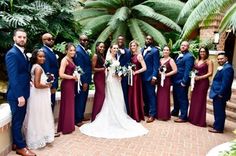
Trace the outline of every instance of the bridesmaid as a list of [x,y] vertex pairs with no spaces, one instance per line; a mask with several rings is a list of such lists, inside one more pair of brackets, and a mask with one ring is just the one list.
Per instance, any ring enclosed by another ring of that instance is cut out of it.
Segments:
[[158,83],[157,98],[157,119],[167,121],[165,120],[169,120],[171,118],[170,109],[170,92],[171,80],[171,76],[177,73],[177,67],[173,59],[169,56],[170,54],[170,49],[168,46],[164,46],[163,51],[163,58],[160,59],[160,68],[159,70],[164,67],[166,69],[165,73],[165,77],[163,87],[160,82]]
[[62,132],[63,134],[67,134],[72,132],[75,130],[74,123],[74,91],[75,81],[77,80],[76,76],[73,76],[73,73],[76,67],[73,61],[73,57],[75,56],[75,47],[72,43],[68,43],[65,48],[66,56],[62,59],[61,64],[59,71],[59,75],[62,79],[61,86],[61,100],[59,116],[58,128],[57,132]]
[[128,94],[129,106],[130,114],[129,114],[132,118],[138,122],[139,122],[142,120],[144,120],[144,109],[143,111],[144,106],[142,88],[142,83],[141,76],[140,74],[145,71],[146,71],[146,65],[144,61],[143,57],[140,51],[139,50],[139,45],[137,41],[134,40],[130,42],[129,47],[132,54],[131,61],[132,64],[136,65],[134,70],[133,73],[133,85],[128,87]]
[[100,111],[102,107],[104,101],[105,95],[105,69],[104,65],[105,61],[105,53],[104,55],[105,48],[105,44],[102,42],[98,42],[96,45],[96,51],[92,59],[92,69],[94,72],[94,77],[95,91],[93,107],[92,114],[92,119],[91,119],[93,122],[96,116]]
[[195,84],[192,92],[190,108],[189,115],[189,122],[195,125],[202,127],[206,127],[206,103],[207,93],[209,86],[209,77],[212,76],[213,72],[213,65],[212,61],[208,59],[209,55],[209,51],[207,48],[201,47],[199,50],[199,54],[198,58],[195,62],[194,69],[197,70],[197,75],[195,78]]

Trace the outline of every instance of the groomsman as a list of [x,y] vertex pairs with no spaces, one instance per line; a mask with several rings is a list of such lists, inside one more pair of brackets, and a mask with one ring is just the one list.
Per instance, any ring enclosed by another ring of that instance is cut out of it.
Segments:
[[215,120],[213,126],[213,128],[209,129],[209,132],[216,133],[223,133],[226,115],[225,111],[226,103],[230,98],[231,96],[231,88],[234,77],[234,71],[232,65],[228,63],[228,59],[225,53],[219,53],[217,57],[218,64],[220,65],[218,68],[213,80],[212,86],[211,87],[209,97],[214,100],[213,101],[214,116]]
[[46,58],[45,62],[42,66],[45,72],[45,73],[49,73],[54,74],[55,79],[53,83],[52,82],[51,92],[51,96],[52,110],[54,110],[56,99],[55,97],[56,91],[58,87],[59,68],[59,67],[56,55],[53,51],[53,49],[52,49],[54,45],[54,40],[53,36],[49,33],[46,33],[42,35],[42,40],[43,46],[42,48],[45,53],[45,58]]
[[193,67],[194,63],[194,59],[193,55],[189,52],[189,44],[187,41],[183,41],[181,44],[180,49],[181,53],[179,55],[176,60],[177,70],[178,68],[177,74],[174,75],[172,81],[173,79],[173,90],[174,104],[174,108],[172,111],[172,116],[178,116],[179,114],[179,109],[181,113],[178,119],[174,120],[174,121],[179,123],[188,121],[187,120],[188,106],[189,105],[188,96],[188,90],[190,83],[190,73]]
[[[130,62],[131,57],[131,53],[130,53],[129,49],[125,48],[125,37],[120,35],[119,37],[118,35],[117,42],[119,49],[117,53],[117,57],[116,55],[118,61],[119,61],[121,66],[125,66],[127,67]],[[129,111],[128,96],[128,77],[126,76],[127,77],[123,77],[121,81],[123,93],[126,106],[127,112],[129,115]]]
[[76,66],[80,66],[84,72],[85,73],[81,75],[81,80],[82,86],[80,86],[80,92],[77,91],[77,86],[74,88],[76,88],[75,95],[75,125],[79,127],[83,124],[82,122],[84,118],[84,113],[85,111],[88,94],[89,89],[89,85],[91,82],[92,71],[91,62],[90,58],[89,53],[87,50],[87,47],[89,43],[88,37],[85,35],[81,35],[79,39],[80,43],[77,47],[76,50],[76,55],[74,59]]
[[148,35],[147,37],[146,35],[145,46],[145,47],[141,49],[142,54],[147,67],[147,69],[142,75],[143,95],[145,106],[144,105],[144,110],[146,115],[149,115],[149,117],[146,122],[149,123],[154,121],[157,111],[156,104],[156,100],[155,85],[157,80],[159,65],[160,67],[159,52],[159,51],[153,44],[154,41],[152,36]]
[[[51,87],[51,103],[52,111],[54,111],[54,109],[56,101],[56,91],[58,87],[59,68],[59,67],[56,55],[53,51],[53,49],[52,49],[54,45],[54,40],[53,36],[49,33],[46,33],[42,35],[42,40],[43,46],[42,48],[45,54],[45,62],[42,66],[43,70],[44,68],[45,73],[49,73],[54,74],[55,79],[54,80]],[[59,137],[60,135],[59,133],[55,133],[55,137]]]
[[27,57],[24,52],[25,51],[25,47],[27,40],[27,36],[26,32],[22,29],[16,29],[14,32],[13,40],[15,41],[14,45],[7,53],[5,59],[8,76],[9,80],[8,82],[8,86],[7,99],[10,105],[11,110],[12,114],[12,129],[13,147],[16,148],[16,153],[20,155],[27,156],[35,156],[36,154],[29,150],[26,146],[25,140],[23,138],[21,131],[26,111],[26,107],[28,96],[29,98],[30,90],[30,79],[29,62]]

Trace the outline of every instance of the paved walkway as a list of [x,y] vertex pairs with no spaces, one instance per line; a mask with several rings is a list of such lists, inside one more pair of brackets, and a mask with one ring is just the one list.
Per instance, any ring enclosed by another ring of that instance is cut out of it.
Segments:
[[[149,133],[145,136],[127,139],[102,139],[90,137],[80,133],[79,129],[76,126],[76,131],[71,134],[67,135],[61,135],[60,137],[56,138],[54,143],[44,148],[39,150],[35,150],[38,156],[153,156],[205,156],[208,151],[215,146],[222,143],[232,140],[236,137],[232,132],[235,127],[236,129],[236,124],[231,122],[226,122],[226,129],[224,134],[217,134],[209,133],[207,128],[203,128],[192,125],[189,123],[174,123],[173,118],[172,120],[167,122],[155,120],[155,122],[148,124],[144,122],[141,123],[149,130]],[[207,119],[208,123],[212,123],[213,119],[213,115],[208,115]],[[15,152],[11,152],[8,156],[16,156]]]

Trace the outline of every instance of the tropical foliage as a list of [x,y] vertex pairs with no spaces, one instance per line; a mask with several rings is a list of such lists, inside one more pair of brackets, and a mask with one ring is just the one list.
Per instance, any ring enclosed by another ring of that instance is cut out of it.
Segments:
[[77,7],[79,5],[78,0],[72,0],[68,1],[58,0],[53,1],[47,0],[36,0],[38,1],[30,0],[1,0],[0,3],[0,45],[1,49],[9,48],[12,42],[12,31],[16,28],[21,27],[27,30],[29,41],[29,45],[34,45],[39,42],[40,36],[43,32],[49,32],[63,40],[75,40],[79,31],[79,27],[77,23],[73,21],[73,12]]
[[184,39],[188,37],[194,29],[198,28],[199,24],[203,21],[207,21],[206,22],[205,24],[209,24],[212,20],[214,16],[220,15],[224,16],[220,24],[220,32],[224,31],[228,29],[232,29],[234,32],[236,28],[236,0],[188,0],[180,13],[178,18],[179,20],[181,19],[191,12],[191,14],[189,15],[185,24],[182,31],[182,39]]
[[167,0],[163,1],[151,0],[111,0],[97,0],[95,1],[86,1],[83,9],[75,12],[75,20],[79,22],[83,27],[82,32],[92,37],[97,41],[105,41],[109,39],[113,41],[117,38],[118,35],[124,35],[128,40],[135,39],[140,42],[141,45],[144,45],[145,35],[149,34],[153,36],[155,41],[161,45],[166,44],[168,40],[163,33],[166,31],[172,31],[177,34],[181,32],[181,28],[175,21],[182,8],[184,5],[184,3],[178,0]]

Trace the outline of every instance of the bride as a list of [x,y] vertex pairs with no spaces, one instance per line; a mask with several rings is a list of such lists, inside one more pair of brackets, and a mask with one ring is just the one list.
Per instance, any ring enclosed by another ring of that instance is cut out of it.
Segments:
[[110,60],[111,64],[107,73],[106,79],[105,98],[102,109],[93,122],[82,125],[79,129],[83,133],[90,136],[102,138],[127,138],[139,136],[143,135],[148,133],[148,130],[127,115],[124,98],[123,99],[123,94],[121,86],[121,78],[115,75],[115,69],[120,63],[116,59],[116,54],[118,50],[118,45],[115,44],[110,47],[110,56],[105,60]]

